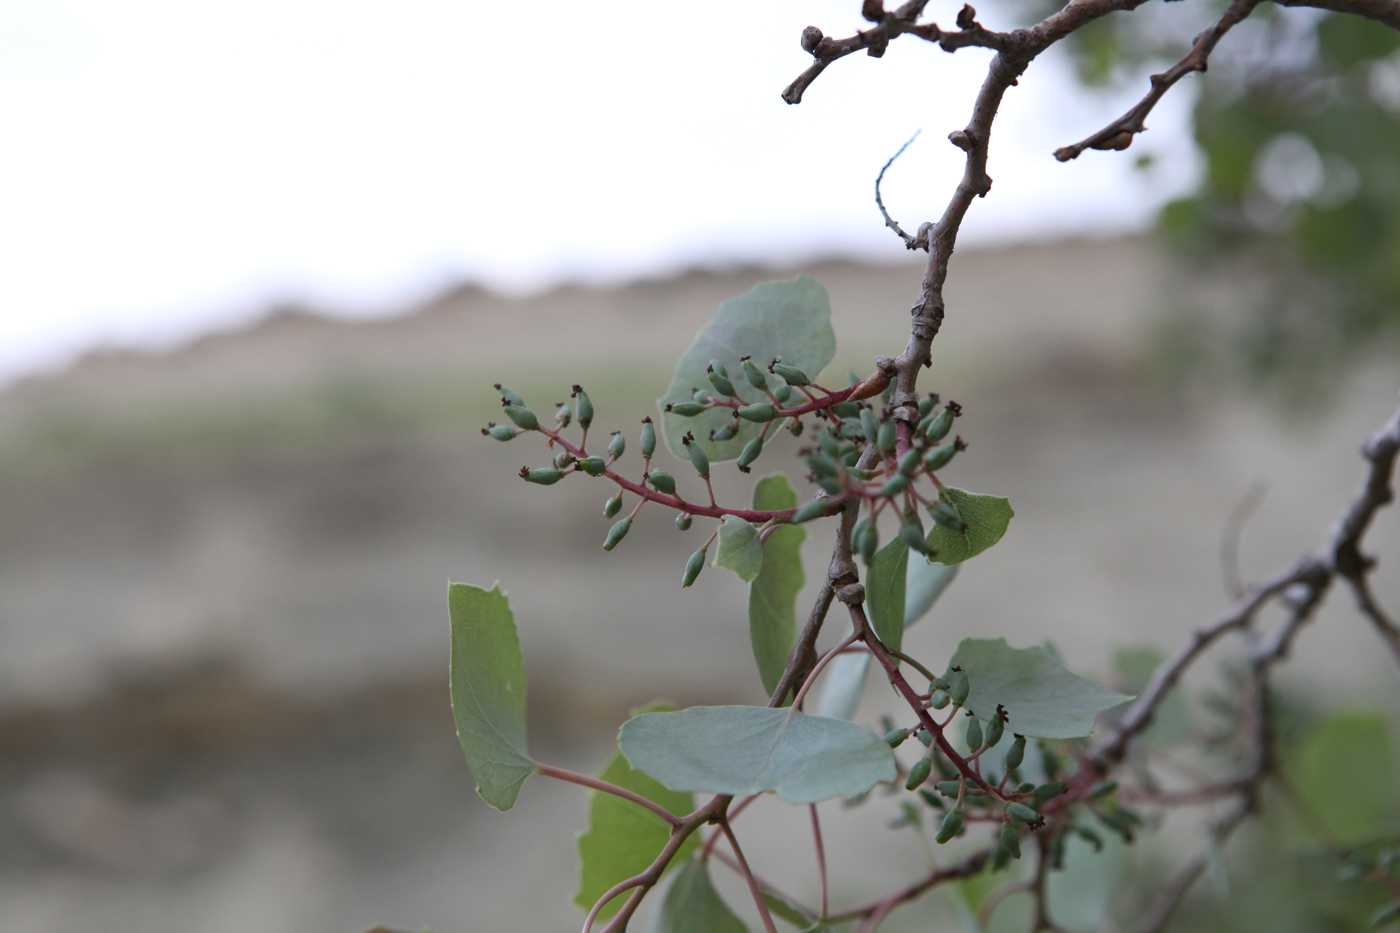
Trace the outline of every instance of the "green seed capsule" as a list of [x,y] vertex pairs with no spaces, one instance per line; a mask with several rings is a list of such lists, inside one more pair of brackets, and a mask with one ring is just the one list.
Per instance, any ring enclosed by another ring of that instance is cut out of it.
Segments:
[[962,782],[958,780],[944,780],[938,782],[935,786],[938,792],[949,799],[957,799]]
[[790,417],[787,423],[787,430],[794,436],[801,436],[804,429],[804,424],[799,417]]
[[1062,762],[1060,756],[1056,754],[1053,750],[1046,746],[1044,742],[1038,743],[1041,753],[1043,770],[1047,777],[1053,780],[1058,777],[1062,768]]
[[930,471],[936,471],[947,465],[958,451],[957,441],[948,442],[930,450],[925,458],[925,467]]
[[678,402],[674,403],[668,403],[665,408],[666,411],[681,417],[694,417],[700,414],[706,410],[706,406],[696,402]]
[[1097,800],[1108,796],[1114,792],[1119,786],[1118,782],[1113,780],[1109,780],[1100,782],[1092,787],[1085,798],[1091,800]]
[[805,386],[810,384],[810,380],[805,372],[798,368],[783,363],[776,357],[769,365],[769,370],[782,378],[789,384],[795,386]]
[[1046,783],[1039,786],[1032,793],[1036,806],[1042,806],[1047,802],[1064,793],[1068,790],[1068,786],[1065,782],[1056,781]]
[[965,736],[965,741],[970,752],[975,752],[981,748],[983,740],[983,730],[980,722],[975,716],[968,719]]
[[707,369],[707,375],[713,387],[722,395],[728,397],[738,396],[723,367],[719,365],[717,361],[711,361]]
[[532,469],[522,466],[519,475],[528,482],[541,485],[554,485],[563,475],[563,471],[553,467]]
[[706,391],[699,389],[692,390],[691,400],[695,402],[708,406],[713,401],[713,397]]
[[935,840],[940,844],[945,844],[960,834],[963,830],[964,820],[959,810],[950,810],[942,821]]
[[901,526],[900,536],[910,550],[920,554],[926,553],[928,549],[921,524],[916,520],[907,521]]
[[575,417],[578,423],[585,431],[590,427],[594,417],[594,409],[591,401],[580,385],[574,385],[572,391],[575,404]]
[[878,532],[875,523],[868,518],[862,518],[857,524],[852,534],[852,547],[861,557],[868,566],[873,559],[874,555],[878,548]]
[[896,728],[887,732],[884,737],[885,742],[892,748],[897,748],[910,736],[911,730],[907,728]]
[[1007,771],[1013,771],[1020,767],[1024,757],[1026,742],[1025,737],[1020,735],[1016,735],[1005,759],[1005,767]]
[[997,842],[1010,853],[1012,857],[1017,859],[1021,858],[1020,835],[1016,827],[1010,823],[1002,823]]
[[945,708],[950,704],[951,700],[948,694],[940,689],[933,692],[930,702],[930,706],[934,709],[940,710]]
[[782,384],[772,391],[774,396],[781,404],[786,404],[792,396],[793,391],[790,385]]
[[690,587],[704,568],[706,561],[706,548],[701,548],[693,553],[687,561],[683,575],[682,582],[683,589]]
[[649,472],[646,477],[647,482],[657,491],[667,495],[675,495],[676,489],[675,479],[668,473],[662,470],[657,469]]
[[554,420],[558,428],[562,430],[568,427],[572,420],[572,411],[566,403],[561,402],[557,404],[554,416]]
[[926,757],[921,759],[910,769],[905,785],[907,790],[915,790],[928,779],[932,769],[932,761]]
[[965,671],[954,671],[950,679],[950,688],[949,692],[952,702],[957,706],[964,705],[970,692],[970,681]]
[[818,477],[814,479],[818,485],[828,494],[834,496],[840,493],[844,488],[842,483],[837,477]]
[[925,729],[921,727],[915,733],[916,737],[924,747],[928,748],[933,746],[933,736]]
[[642,422],[642,426],[640,436],[640,441],[641,451],[644,458],[650,459],[654,452],[656,444],[656,437],[653,423],[651,417],[645,417]]
[[909,480],[907,476],[896,474],[888,479],[882,486],[877,495],[881,497],[887,497],[896,495],[908,488]]
[[818,437],[818,446],[821,452],[833,460],[841,456],[840,441],[829,429],[824,429]]
[[1000,715],[994,715],[988,723],[985,734],[984,747],[989,749],[997,746],[1003,737],[1005,724]]
[[738,416],[751,422],[762,423],[770,421],[776,416],[776,409],[771,403],[761,402],[740,407],[737,411]]
[[1027,805],[1019,802],[1012,802],[1007,804],[1006,809],[1007,813],[1014,819],[1024,823],[1033,824],[1041,821],[1041,816],[1038,811]]
[[884,455],[892,455],[896,449],[897,437],[896,423],[892,418],[881,423],[877,436],[877,446]]
[[606,463],[601,457],[591,456],[579,460],[577,464],[578,468],[589,475],[595,477],[601,475],[606,469]]
[[920,788],[917,792],[925,804],[936,809],[945,809],[945,805],[942,800],[926,788]]
[[767,390],[767,382],[766,377],[760,368],[753,363],[752,359],[748,356],[740,357],[740,363],[746,377],[751,385],[755,388],[761,390]]
[[675,524],[678,530],[682,531],[686,531],[690,529],[692,525],[692,516],[690,513],[682,512],[677,514],[675,520]]
[[561,450],[554,455],[553,462],[555,467],[562,470],[565,469],[575,462],[574,456],[569,452],[565,450]]
[[698,443],[691,439],[683,445],[692,464],[700,477],[707,480],[710,476],[710,464],[709,459]]
[[992,871],[997,872],[1006,868],[1012,859],[1012,856],[1009,850],[999,845],[995,847],[991,861]]
[[625,436],[619,431],[615,431],[611,434],[608,446],[608,455],[612,460],[616,460],[622,457],[625,452],[626,446]]
[[622,506],[622,497],[620,492],[618,494],[606,500],[603,512],[605,518],[611,518],[617,515]]
[[620,520],[611,526],[606,536],[604,544],[604,551],[612,551],[616,546],[626,535],[630,528],[631,522],[631,518],[627,517]]
[[919,467],[921,460],[921,451],[912,447],[903,454],[900,458],[897,467],[899,474],[909,477],[913,475]]
[[846,418],[852,418],[857,417],[862,409],[862,406],[857,402],[845,401],[832,405],[830,410],[839,417]]
[[736,435],[740,426],[737,421],[726,422],[721,428],[711,430],[709,436],[712,441],[719,442],[727,441],[733,439]]
[[737,465],[741,472],[748,472],[751,465],[761,454],[763,450],[763,439],[761,435],[753,438],[744,446],[737,461]]
[[519,427],[524,430],[537,430],[539,426],[537,417],[530,409],[512,405],[506,405],[503,409],[506,415]]
[[517,393],[500,383],[495,383],[494,387],[500,395],[504,403],[511,406],[524,407],[525,403],[524,399]]
[[879,427],[875,414],[872,409],[867,407],[860,410],[860,418],[863,436],[872,445],[877,445],[879,429]]
[[801,524],[827,514],[832,504],[829,498],[819,498],[808,502],[794,511],[789,520],[794,524]]
[[965,531],[967,526],[957,509],[947,502],[939,500],[930,509],[930,513],[936,524],[942,527],[958,532]]
[[481,429],[481,433],[494,439],[503,442],[511,440],[518,435],[517,430],[511,426],[492,423],[485,428]]
[[947,435],[953,424],[954,416],[951,408],[945,407],[930,419],[922,435],[930,442],[936,442],[941,440]]
[[937,404],[936,398],[932,396],[926,396],[918,401],[918,411],[921,418],[928,416]]

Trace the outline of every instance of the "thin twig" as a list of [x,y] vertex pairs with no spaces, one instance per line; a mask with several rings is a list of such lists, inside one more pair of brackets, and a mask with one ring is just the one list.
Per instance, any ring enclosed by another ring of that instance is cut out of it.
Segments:
[[823,835],[818,810],[816,802],[809,805],[810,818],[812,829],[815,854],[818,866],[821,904],[821,916],[826,917],[829,912],[828,877]]
[[882,199],[881,187],[884,176],[891,166],[920,135],[921,130],[916,130],[884,164],[877,175],[875,183],[875,201],[887,227],[893,231],[905,244],[909,250],[928,249],[927,235],[921,240],[915,236],[908,234],[892,217],[887,210]]
[[729,843],[735,857],[741,870],[742,875],[747,883],[765,929],[766,933],[776,933],[776,929],[773,919],[754,875],[735,835],[726,819],[721,818],[719,825]]

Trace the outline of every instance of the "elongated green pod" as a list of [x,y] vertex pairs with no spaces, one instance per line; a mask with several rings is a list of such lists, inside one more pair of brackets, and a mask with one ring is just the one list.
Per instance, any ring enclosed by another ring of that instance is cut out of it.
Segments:
[[690,529],[692,525],[692,514],[685,512],[679,512],[675,519],[675,524],[678,530],[682,531],[686,531]]
[[952,701],[955,705],[960,707],[964,705],[970,692],[970,681],[965,671],[953,671],[949,679],[950,685],[949,693]]
[[706,548],[702,547],[694,552],[689,558],[686,564],[682,580],[682,588],[689,588],[698,577],[706,563]]
[[855,551],[868,566],[874,558],[879,545],[878,532],[875,522],[868,517],[863,517],[857,524],[852,533],[852,546]]
[[964,820],[959,810],[953,809],[948,812],[940,823],[940,827],[935,838],[939,844],[944,844],[952,840],[962,832],[964,825]]
[[1022,763],[1026,745],[1026,740],[1024,736],[1020,735],[1015,735],[1012,745],[1008,751],[1004,763],[1007,771],[1012,771],[1018,769]]
[[520,428],[524,430],[537,430],[539,426],[538,420],[534,412],[527,408],[507,404],[503,409],[504,413]]
[[936,471],[946,466],[961,448],[956,440],[945,443],[929,451],[925,458],[925,468],[930,471]]
[[684,449],[697,473],[702,479],[710,479],[710,465],[709,458],[699,444],[695,442],[692,435],[687,434],[683,442]]
[[1006,813],[1015,820],[1029,824],[1039,823],[1041,819],[1040,813],[1029,805],[1019,802],[1011,802],[1006,805]]
[[899,458],[897,469],[899,474],[910,478],[919,468],[921,462],[922,452],[916,448],[911,447]]
[[891,455],[895,452],[897,441],[897,427],[894,419],[890,418],[882,422],[879,427],[877,437],[877,446],[883,455]]
[[911,767],[905,783],[906,789],[912,791],[916,789],[928,779],[932,769],[932,762],[927,756],[920,759]]
[[935,787],[940,794],[950,799],[955,799],[958,797],[962,783],[960,780],[955,780],[949,779],[937,782]]
[[1036,787],[1032,794],[1034,802],[1037,807],[1043,806],[1047,802],[1064,793],[1068,790],[1068,785],[1060,780],[1042,784]]
[[1102,851],[1103,847],[1103,840],[1101,836],[1090,828],[1078,824],[1074,824],[1071,829],[1074,833],[1082,838],[1091,845],[1096,853]]
[[749,383],[756,389],[763,390],[767,390],[767,381],[765,375],[759,367],[754,364],[750,356],[744,356],[740,358],[740,364]]
[[799,368],[782,363],[780,358],[774,358],[769,365],[769,371],[779,376],[787,383],[793,386],[806,386],[810,384],[810,380],[807,374]]
[[556,409],[554,415],[554,420],[558,429],[562,430],[568,427],[572,420],[572,411],[568,404],[563,402],[560,402],[556,404]]
[[982,747],[983,739],[983,729],[980,721],[975,716],[968,718],[965,735],[965,741],[970,752],[974,753]]
[[857,417],[862,409],[862,407],[858,402],[848,401],[843,401],[830,406],[830,410],[839,417],[846,418],[852,418]]
[[642,425],[640,435],[640,446],[643,457],[649,459],[653,456],[656,444],[656,436],[654,426],[652,419],[649,416],[642,419]]
[[653,469],[646,476],[646,481],[657,491],[667,495],[676,495],[676,481],[669,473],[659,469]]
[[935,690],[932,694],[931,699],[929,704],[931,708],[940,710],[946,708],[952,700],[944,690]]
[[610,437],[608,447],[608,454],[610,459],[614,461],[621,458],[625,454],[626,444],[625,437],[621,431],[613,431]]
[[591,456],[578,460],[577,465],[578,469],[593,477],[600,476],[606,469],[606,463],[601,457]]
[[621,492],[606,500],[603,511],[604,517],[609,518],[615,517],[621,509],[622,505],[622,497]]
[[739,429],[739,424],[737,420],[726,423],[719,428],[711,430],[709,436],[712,441],[720,442],[729,440],[735,437]]
[[789,519],[793,524],[801,524],[827,514],[832,505],[832,500],[828,498],[819,498],[810,501],[797,509]]
[[863,407],[860,411],[860,420],[863,434],[868,443],[874,446],[878,446],[879,423],[873,410],[868,407]]
[[521,478],[531,483],[541,485],[553,485],[564,475],[562,470],[553,467],[541,468],[530,468],[522,466],[519,474]]
[[793,391],[790,385],[784,383],[775,388],[772,393],[778,402],[785,405],[791,399]]
[[576,461],[574,457],[568,450],[560,450],[555,455],[552,462],[556,468],[562,470],[566,469]]
[[891,748],[897,748],[910,736],[911,730],[907,728],[895,728],[886,732],[884,739]]
[[737,393],[724,368],[716,361],[712,360],[707,368],[707,377],[717,392],[726,397],[736,397]]
[[1020,834],[1015,825],[1011,823],[1003,823],[999,831],[998,838],[999,845],[1005,847],[1012,857],[1017,859],[1021,858]]
[[902,475],[896,474],[888,479],[882,486],[878,492],[878,496],[883,497],[888,497],[896,495],[904,491],[909,486],[909,477]]
[[918,406],[919,417],[923,418],[929,415],[937,405],[937,396],[933,395],[929,395],[919,399]]
[[1086,795],[1086,799],[1091,800],[1096,800],[1104,798],[1110,795],[1117,790],[1119,783],[1114,780],[1106,780],[1095,784]]
[[905,521],[901,526],[900,536],[910,550],[920,554],[925,554],[928,549],[922,525],[915,519]]
[[575,419],[585,431],[591,426],[594,416],[594,409],[590,398],[579,385],[575,384],[572,388],[572,394],[574,399]]
[[985,733],[984,747],[990,749],[996,747],[1002,739],[1004,732],[1005,722],[1001,717],[1001,712],[999,707],[998,712],[989,720]]
[[685,402],[667,403],[665,410],[682,417],[694,417],[702,413],[707,410],[705,405],[693,401],[689,402]]
[[493,385],[499,394],[504,404],[521,407],[525,407],[525,401],[520,395],[502,384],[498,382]]
[[504,442],[511,440],[519,433],[513,426],[497,424],[493,422],[480,430],[482,434],[498,441]]
[[743,448],[737,461],[737,466],[740,471],[747,473],[753,462],[757,460],[763,450],[763,438],[761,434],[751,439]]
[[611,526],[606,536],[604,544],[604,551],[612,551],[616,546],[626,535],[630,529],[632,519],[629,517],[625,517]]
[[949,407],[945,407],[932,416],[922,435],[930,442],[938,442],[946,436],[953,425],[954,417],[953,411]]
[[776,417],[776,409],[770,402],[761,402],[740,407],[737,412],[740,418],[757,423],[766,423]]

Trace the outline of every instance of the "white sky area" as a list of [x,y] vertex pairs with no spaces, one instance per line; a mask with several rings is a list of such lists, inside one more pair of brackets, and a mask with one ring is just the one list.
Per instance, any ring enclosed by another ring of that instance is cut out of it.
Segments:
[[[5,0],[0,15],[0,380],[62,361],[99,343],[163,345],[247,320],[277,301],[298,301],[347,315],[383,314],[465,277],[508,290],[530,290],[567,280],[616,281],[699,263],[800,259],[834,253],[893,260],[903,248],[881,225],[871,188],[878,166],[916,129],[924,134],[886,177],[886,204],[911,229],[940,210],[960,173],[961,155],[944,137],[965,123],[989,53],[971,49],[948,55],[910,36],[895,41],[882,61],[854,55],[828,68],[799,107],[784,105],[778,93],[809,61],[797,38],[809,22],[841,37],[861,27],[858,0],[708,0],[704,3],[440,0],[237,0]],[[1051,51],[1007,96],[992,144],[993,193],[975,206],[964,229],[965,243],[1139,227],[1195,174],[1196,159],[1183,131],[1190,94],[1170,94],[1131,154],[1090,153],[1065,166],[1050,151],[1095,129],[1145,90],[1145,75],[1131,75],[1115,96],[1087,95],[1073,83],[1064,52]],[[1019,25],[984,3],[980,18],[995,29]],[[935,0],[928,13],[950,25],[959,3]],[[1147,174],[1133,170],[1133,154],[1152,151],[1160,166]]]

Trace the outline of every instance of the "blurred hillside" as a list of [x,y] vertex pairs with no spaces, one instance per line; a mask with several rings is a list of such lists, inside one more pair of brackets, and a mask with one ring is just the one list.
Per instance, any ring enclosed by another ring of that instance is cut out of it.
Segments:
[[[210,336],[168,354],[108,352],[0,391],[0,930],[356,930],[381,922],[446,931],[559,930],[573,927],[571,830],[582,825],[582,797],[533,781],[509,820],[478,803],[454,742],[446,695],[446,581],[502,581],[518,614],[530,678],[532,730],[542,756],[586,771],[598,767],[626,710],[661,694],[679,701],[757,702],[740,585],[715,573],[684,594],[675,582],[693,543],[648,513],[616,554],[601,551],[603,486],[524,487],[512,473],[545,457],[525,442],[497,445],[476,433],[495,410],[491,383],[504,380],[543,410],[577,381],[589,387],[603,430],[635,427],[666,383],[672,362],[719,302],[765,279],[809,272],[830,289],[840,350],[833,379],[902,347],[920,268],[822,261],[794,269],[713,269],[615,288],[568,287],[515,299],[464,286],[390,320],[349,323],[285,309],[240,332]],[[1205,387],[1173,386],[1154,376],[1160,315],[1181,289],[1148,242],[1130,239],[1017,246],[957,254],[949,287],[949,315],[924,384],[964,403],[970,448],[949,474],[962,486],[1011,496],[1018,514],[1004,542],[960,577],[912,648],[937,659],[966,634],[1017,633],[1022,644],[1051,638],[1081,672],[1102,671],[1116,643],[1174,645],[1225,604],[1219,554],[1226,517],[1258,480],[1269,493],[1242,535],[1245,576],[1269,573],[1317,542],[1362,475],[1356,445],[1396,404],[1394,361],[1371,361],[1338,383],[1336,410],[1301,418]],[[1301,646],[1309,661],[1292,672],[1299,685],[1326,679],[1339,703],[1381,689],[1400,702],[1386,658],[1338,593]],[[887,870],[896,856],[844,852],[835,830],[840,898]],[[801,896],[811,880],[756,834],[749,854]],[[1381,601],[1400,605],[1400,561],[1387,559],[1375,581]],[[1400,554],[1400,524],[1384,513],[1370,544],[1383,554]],[[823,564],[819,542],[808,543],[809,577]],[[720,497],[736,500],[743,486],[725,481]]]

